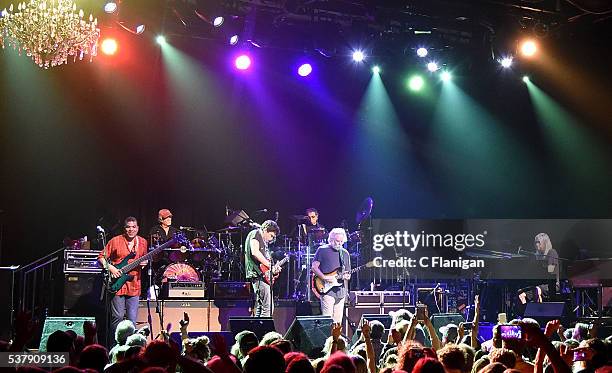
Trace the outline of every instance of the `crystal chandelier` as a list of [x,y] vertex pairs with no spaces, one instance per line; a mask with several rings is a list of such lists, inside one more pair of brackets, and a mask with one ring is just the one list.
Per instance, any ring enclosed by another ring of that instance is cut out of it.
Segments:
[[82,60],[85,54],[89,54],[91,60],[97,53],[97,44],[100,34],[100,30],[97,26],[97,21],[91,14],[88,21],[83,19],[84,13],[81,8],[77,13],[77,7],[73,0],[30,0],[29,3],[24,2],[17,4],[17,9],[15,13],[12,3],[8,9],[3,10],[0,17],[0,45],[4,48],[6,44],[18,50],[20,55],[24,51],[40,67],[49,68],[67,63],[69,58]]

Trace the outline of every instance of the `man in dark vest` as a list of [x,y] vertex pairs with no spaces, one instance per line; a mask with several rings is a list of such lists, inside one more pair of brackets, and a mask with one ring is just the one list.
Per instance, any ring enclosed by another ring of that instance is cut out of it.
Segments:
[[272,269],[273,274],[280,272],[281,268],[277,266],[271,267],[271,257],[268,248],[268,244],[274,241],[280,230],[276,222],[272,220],[267,220],[260,227],[253,230],[247,235],[245,245],[245,264],[246,278],[252,283],[255,303],[254,308],[254,317],[271,317],[273,309],[271,290],[269,283],[264,277],[264,272],[260,269],[260,264]]

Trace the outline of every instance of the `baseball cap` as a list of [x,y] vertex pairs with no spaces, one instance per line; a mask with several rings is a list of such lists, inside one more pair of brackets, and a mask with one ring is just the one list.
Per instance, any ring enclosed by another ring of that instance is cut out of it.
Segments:
[[168,209],[160,209],[158,213],[159,218],[164,219],[173,216],[170,210]]

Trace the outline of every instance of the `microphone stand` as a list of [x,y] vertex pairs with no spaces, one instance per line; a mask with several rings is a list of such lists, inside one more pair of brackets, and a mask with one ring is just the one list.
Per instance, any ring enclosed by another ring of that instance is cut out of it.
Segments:
[[[106,249],[106,235],[104,231],[99,231],[98,233],[103,249],[103,254],[106,264],[107,268],[103,268],[103,278],[100,297],[100,300],[104,299],[105,310],[104,325],[105,335],[104,342],[107,348],[110,346],[109,339],[111,333],[109,331],[111,323],[110,318],[111,318],[110,305],[110,297],[107,290],[109,289],[110,285],[111,278],[110,274],[108,270],[108,265],[110,265],[108,253]],[[114,329],[112,332],[114,333]]]
[[[156,311],[159,312],[159,293],[156,288],[153,282],[153,269],[152,265],[153,259],[152,257],[148,264],[148,268],[149,288],[147,292],[147,296],[146,300],[147,304],[147,322],[149,326],[150,330],[150,335],[152,341],[154,332],[153,328],[151,311],[150,307],[151,289],[153,292],[155,297],[156,303]],[[155,242],[151,236],[151,243]],[[151,249],[148,250],[151,251]]]

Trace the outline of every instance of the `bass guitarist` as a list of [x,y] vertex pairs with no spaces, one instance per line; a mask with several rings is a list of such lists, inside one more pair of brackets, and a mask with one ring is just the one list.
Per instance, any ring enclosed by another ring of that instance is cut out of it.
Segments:
[[[137,235],[139,229],[137,219],[133,217],[127,217],[124,222],[124,234],[113,237],[99,254],[98,259],[101,264],[108,272],[112,278],[117,278],[121,276],[120,271],[113,265],[119,263],[129,255],[134,254],[134,259],[144,256],[147,252],[147,241],[142,237]],[[118,324],[126,317],[136,325],[139,299],[141,292],[140,271],[142,267],[146,266],[147,262],[143,261],[140,265],[128,273],[134,277],[125,283],[112,298],[111,303],[111,335],[113,334]]]
[[[331,316],[334,322],[341,323],[343,318],[345,299],[346,298],[351,267],[350,258],[350,254],[343,247],[347,240],[347,236],[345,230],[341,228],[334,228],[329,232],[328,239],[328,244],[322,245],[318,248],[313,259],[312,268],[313,274],[328,283],[333,284],[337,284],[324,293],[320,294],[321,312],[323,316]],[[330,274],[336,272],[341,273],[339,282],[336,274]]]
[[273,220],[266,220],[260,227],[251,231],[247,236],[245,242],[245,264],[246,278],[252,283],[255,303],[254,308],[254,317],[272,317],[273,305],[271,287],[264,277],[260,264],[272,269],[273,274],[279,273],[281,269],[278,265],[271,267],[270,255],[268,249],[268,244],[274,241],[280,230],[278,224]]

